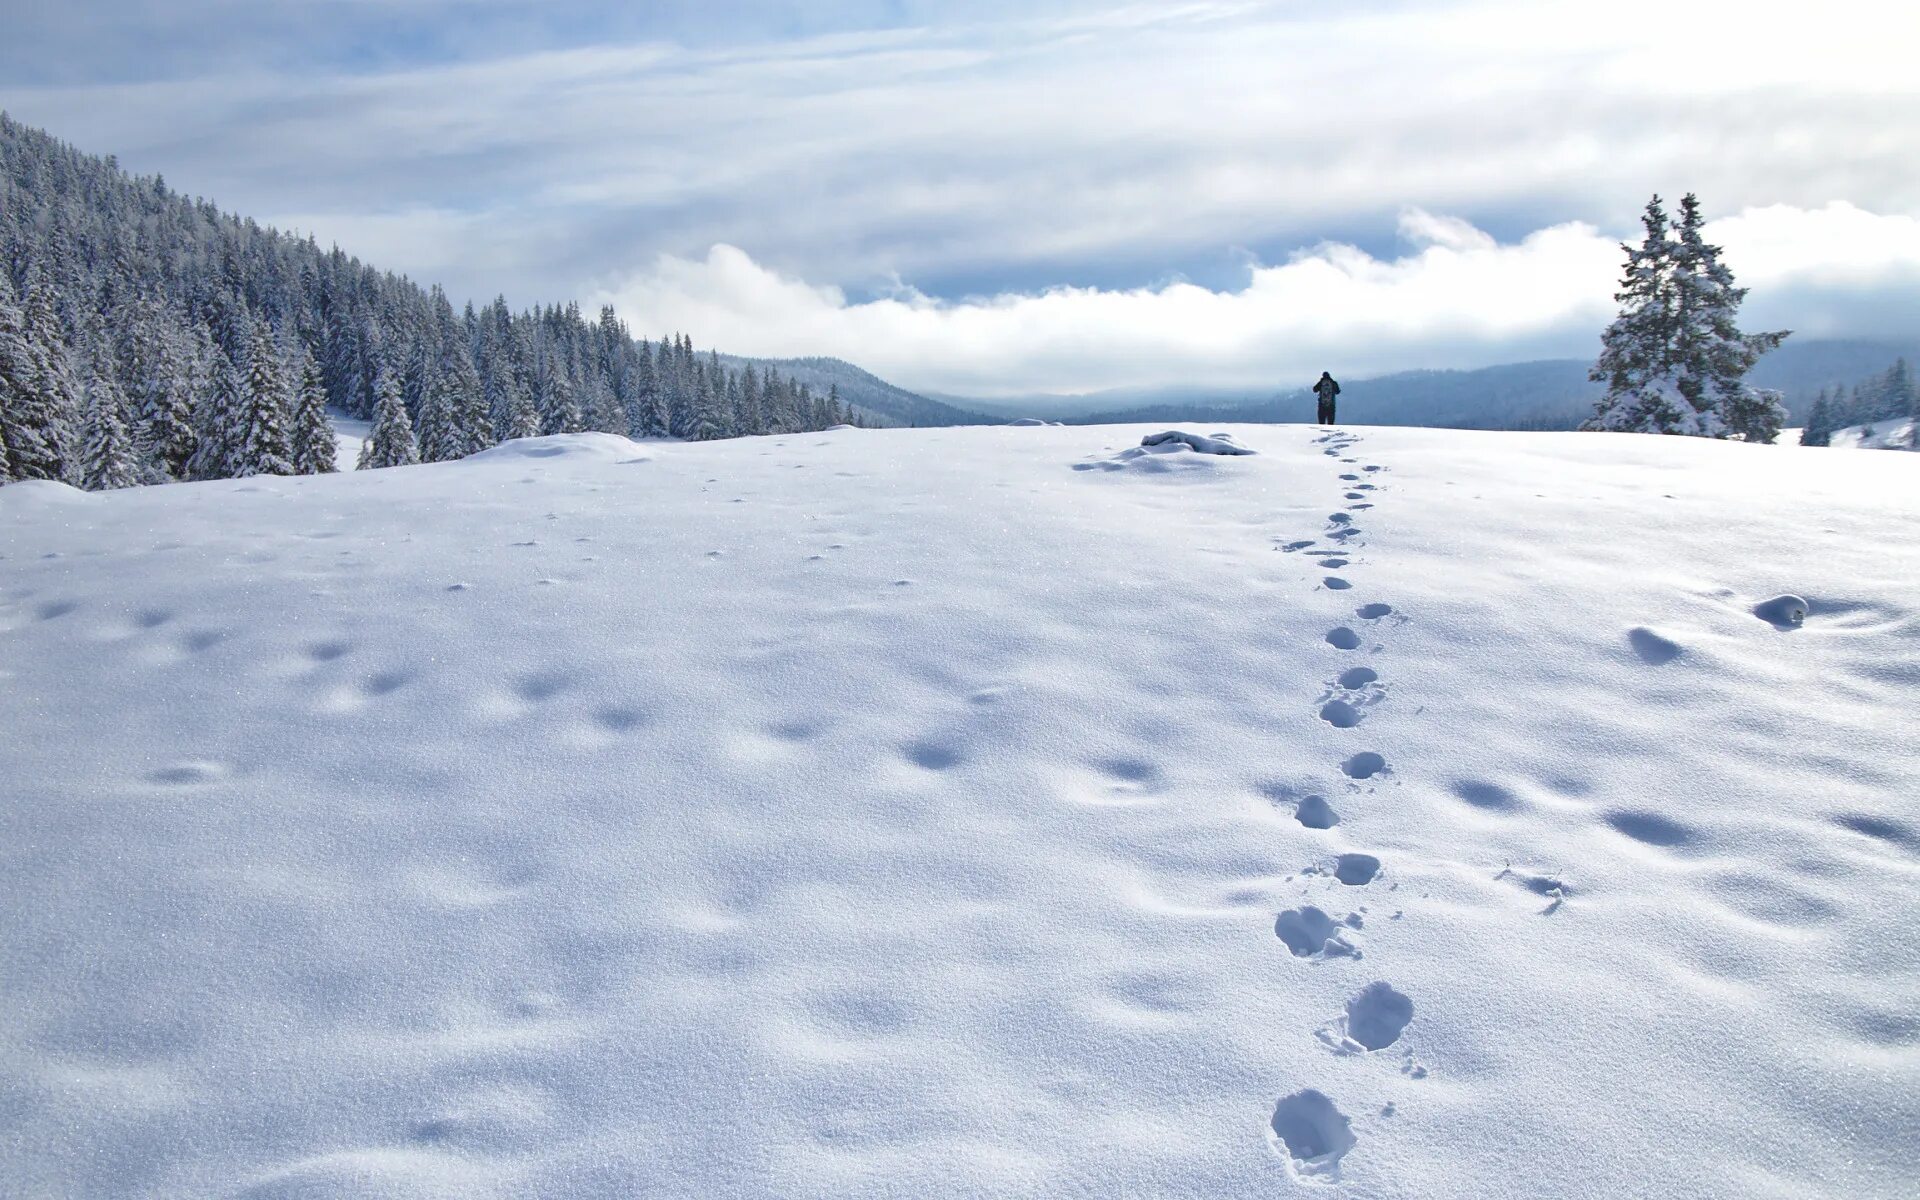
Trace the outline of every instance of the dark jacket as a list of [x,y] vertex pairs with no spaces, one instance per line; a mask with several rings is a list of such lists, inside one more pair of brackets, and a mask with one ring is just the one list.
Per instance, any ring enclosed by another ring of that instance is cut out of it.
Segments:
[[1321,378],[1313,387],[1313,392],[1325,398],[1336,396],[1340,393],[1340,385],[1328,374],[1324,374]]

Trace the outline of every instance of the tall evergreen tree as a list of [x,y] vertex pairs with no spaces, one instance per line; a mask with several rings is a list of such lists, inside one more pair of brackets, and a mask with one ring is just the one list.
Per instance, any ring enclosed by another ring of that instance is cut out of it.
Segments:
[[418,445],[400,393],[398,381],[384,369],[377,377],[375,389],[375,409],[369,434],[363,445],[356,465],[358,469],[373,469],[417,464],[420,460]]
[[36,390],[51,419],[44,426],[60,465],[60,478],[78,482],[78,456],[73,445],[82,406],[64,326],[56,311],[54,286],[37,262],[29,269],[22,309],[24,335],[33,348],[32,359],[38,370]]
[[538,406],[540,417],[540,431],[542,435],[577,433],[584,429],[583,415],[564,365],[554,357],[549,357],[544,364],[540,379]]
[[242,439],[246,407],[245,382],[235,365],[218,345],[210,343],[200,391],[196,399],[194,424],[196,447],[187,464],[186,473],[189,479],[207,480],[231,477],[238,474],[242,458]]
[[136,486],[143,482],[125,412],[126,400],[107,369],[97,366],[87,386],[87,403],[83,437],[81,485],[89,490],[111,490]]
[[0,263],[0,445],[4,446],[9,478],[23,480],[61,480],[67,472],[65,419],[57,399],[43,391],[43,382],[48,376],[45,358],[28,331],[23,310],[14,303],[11,279],[4,265]]
[[179,331],[163,306],[150,295],[137,303],[128,328],[124,356],[134,422],[135,441],[145,459],[164,478],[183,479],[198,439],[193,426],[192,366],[180,343]]
[[1627,260],[1616,299],[1623,308],[1602,337],[1602,351],[1589,376],[1608,385],[1585,429],[1773,440],[1786,414],[1776,394],[1751,388],[1743,379],[1759,356],[1780,344],[1787,332],[1741,334],[1734,320],[1747,289],[1734,286],[1732,274],[1719,259],[1720,249],[1705,242],[1698,199],[1690,193],[1683,199],[1680,226],[1673,230],[1657,194],[1642,214],[1644,237],[1640,247],[1622,245]]
[[1833,414],[1827,391],[1823,388],[1808,411],[1800,440],[1800,445],[1823,447],[1830,446]]
[[337,470],[337,448],[333,426],[326,410],[327,394],[322,370],[311,351],[303,351],[299,368],[299,379],[294,402],[291,439],[293,471],[299,474],[331,473]]
[[236,477],[294,474],[293,449],[288,427],[289,395],[277,347],[266,323],[257,325],[250,349],[243,393],[239,459],[231,474]]
[[1738,310],[1749,290],[1735,285],[1731,271],[1720,261],[1721,248],[1703,240],[1704,219],[1697,196],[1690,192],[1683,197],[1674,262],[1674,283],[1677,296],[1676,357],[1680,367],[1677,386],[1697,410],[1716,410],[1727,433],[1751,442],[1773,443],[1787,415],[1778,393],[1746,385],[1745,377],[1760,357],[1778,347],[1790,334],[1786,331],[1745,334],[1737,326]]

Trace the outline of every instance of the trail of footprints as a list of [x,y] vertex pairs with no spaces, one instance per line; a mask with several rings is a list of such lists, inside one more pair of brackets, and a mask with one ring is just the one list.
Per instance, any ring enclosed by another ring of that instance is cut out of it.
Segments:
[[[1305,1088],[1280,1098],[1270,1120],[1270,1137],[1296,1177],[1317,1182],[1337,1182],[1342,1158],[1358,1143],[1349,1118],[1319,1089]],[[1275,548],[1315,559],[1325,589],[1336,592],[1352,590],[1353,582],[1336,572],[1350,567],[1365,538],[1355,514],[1372,508],[1379,495],[1376,465],[1359,463],[1350,453],[1359,439],[1337,429],[1316,439],[1326,456],[1353,468],[1338,475],[1347,508],[1330,514],[1320,537],[1282,542]],[[1366,1055],[1401,1046],[1401,1072],[1417,1078],[1425,1074],[1401,1041],[1416,1011],[1413,1000],[1384,980],[1374,980],[1354,991],[1343,1011],[1314,1034],[1335,1054]],[[1340,917],[1318,905],[1305,903],[1277,914],[1273,931],[1292,960],[1312,963],[1362,959],[1360,935],[1366,924],[1364,905]],[[1318,699],[1317,718],[1338,731],[1359,729],[1388,695],[1377,669],[1362,663],[1341,668]],[[1336,853],[1301,870],[1303,876],[1330,879],[1335,891],[1372,886],[1384,873],[1383,862],[1375,855],[1349,850]],[[1371,636],[1394,609],[1386,603],[1368,602],[1354,609],[1354,622],[1328,629],[1324,641],[1341,655],[1379,648]],[[1352,795],[1365,795],[1360,784],[1392,773],[1380,752],[1359,749],[1336,764]],[[1294,796],[1294,818],[1307,829],[1326,832],[1340,824],[1341,816],[1324,794]]]

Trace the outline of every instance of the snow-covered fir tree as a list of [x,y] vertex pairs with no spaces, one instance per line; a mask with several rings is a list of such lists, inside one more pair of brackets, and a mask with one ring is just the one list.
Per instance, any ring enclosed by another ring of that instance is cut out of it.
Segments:
[[299,474],[319,474],[337,471],[337,449],[333,426],[326,407],[327,397],[322,369],[310,350],[302,350],[292,416],[291,442],[293,470]]
[[195,408],[194,425],[195,449],[186,466],[186,478],[204,480],[234,477],[239,473],[245,413],[244,380],[232,361],[218,345],[210,345]]
[[163,478],[183,479],[197,442],[193,424],[192,365],[172,317],[158,300],[149,295],[138,301],[125,332],[122,357],[123,373],[134,421],[134,440],[147,464]]
[[63,411],[57,397],[42,389],[47,373],[44,357],[26,325],[24,311],[15,301],[11,280],[6,271],[0,268],[0,443],[6,450],[8,480],[61,480],[67,473],[65,453],[69,438],[67,426],[71,414]]
[[1827,390],[1823,388],[1808,411],[1800,439],[1800,445],[1823,447],[1830,445],[1833,428],[1833,410],[1828,398]]
[[1777,394],[1750,387],[1743,379],[1759,356],[1778,346],[1788,333],[1742,334],[1735,319],[1746,294],[1720,259],[1720,248],[1704,242],[1698,198],[1690,193],[1683,199],[1679,227],[1671,226],[1658,195],[1652,197],[1642,217],[1644,236],[1640,246],[1622,245],[1627,260],[1616,299],[1622,310],[1602,336],[1602,351],[1589,376],[1608,385],[1585,429],[1773,440],[1786,416]]
[[565,366],[555,358],[549,358],[544,364],[539,379],[538,408],[541,434],[549,435],[581,432],[584,428],[583,416]]
[[136,486],[144,481],[126,415],[127,401],[109,371],[97,366],[87,385],[80,484],[88,490],[112,490]]
[[377,376],[374,390],[375,406],[369,434],[363,445],[356,465],[358,469],[373,469],[417,464],[420,460],[418,445],[400,393],[398,381],[388,372],[383,371]]
[[294,474],[293,449],[289,429],[289,395],[282,364],[270,329],[263,323],[256,327],[250,349],[242,399],[241,435],[238,447],[239,458],[230,472],[235,477]]

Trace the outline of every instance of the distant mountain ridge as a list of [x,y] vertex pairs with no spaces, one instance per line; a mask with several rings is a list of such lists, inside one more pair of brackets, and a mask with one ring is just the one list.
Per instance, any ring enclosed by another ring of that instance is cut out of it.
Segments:
[[[1603,389],[1586,378],[1591,362],[1583,359],[1550,359],[1463,370],[1416,370],[1341,382],[1340,413],[1357,423],[1477,429],[1574,429],[1590,412]],[[1006,417],[1033,416],[1081,424],[1133,423],[1166,421],[1285,422],[1312,420],[1313,398],[1305,386],[1260,396],[1245,389],[1183,386],[1115,389],[1083,396],[1035,396],[987,402],[943,395],[943,402],[987,408]],[[1885,370],[1899,356],[1920,364],[1920,341],[1792,340],[1762,359],[1748,378],[1757,386],[1782,390],[1792,418],[1799,420],[1819,389],[1854,385]]]
[[722,354],[719,361],[731,369],[741,369],[750,364],[761,374],[771,369],[823,395],[835,387],[841,400],[886,424],[913,427],[1000,424],[1005,418],[978,411],[972,411],[900,388],[843,359],[821,356],[794,358],[759,358]]

